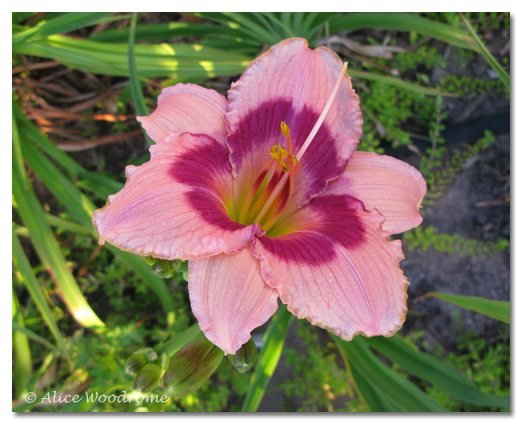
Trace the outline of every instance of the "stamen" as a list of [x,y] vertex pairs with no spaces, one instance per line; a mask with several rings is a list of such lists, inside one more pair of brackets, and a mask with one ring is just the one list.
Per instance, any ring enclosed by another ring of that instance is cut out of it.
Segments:
[[281,157],[281,155],[279,150],[279,146],[278,145],[274,145],[271,149],[270,152],[270,156],[274,159],[280,159]]
[[[289,127],[285,122],[281,122],[281,133],[287,140],[286,149],[281,145],[275,145],[270,149],[271,167],[275,162],[278,169],[272,172],[269,178],[266,178],[269,170],[268,164],[255,182],[244,203],[240,216],[240,222],[244,222],[245,218],[249,222],[260,223],[267,232],[277,221],[283,213],[293,194],[296,175],[299,169],[301,159],[319,130],[333,104],[345,77],[348,64],[344,63],[333,89],[316,123],[297,154],[292,155],[292,142]],[[249,219],[262,207],[253,221]],[[261,193],[253,205],[251,205],[257,193]],[[262,221],[269,211],[271,212],[267,221]],[[265,188],[260,187],[265,182]],[[290,162],[285,161],[289,156]]]
[[278,146],[282,157],[285,158],[287,158],[289,154],[283,147],[281,144]]
[[290,131],[288,126],[283,120],[281,123],[281,131],[284,137],[289,137],[290,135]]
[[276,160],[272,159],[268,161],[268,162],[255,181],[250,190],[246,198],[243,203],[241,211],[239,217],[239,222],[244,223],[252,203],[255,198],[257,193],[261,190],[263,191],[269,184],[269,183],[273,177],[275,169],[274,165]]
[[264,206],[256,218],[255,217],[254,223],[260,223],[263,218],[269,209],[272,205],[276,198],[280,193],[287,181],[289,177],[290,173],[284,173],[277,185],[272,192],[270,196],[266,202]]
[[[292,141],[288,125],[283,120],[281,123],[281,130],[282,134],[287,140],[287,149],[284,149],[281,145],[272,147],[270,153],[271,157],[275,159],[279,159],[280,164],[284,173],[283,174],[264,205],[262,209],[258,214],[254,221],[255,222],[260,223],[270,209],[271,207],[290,178],[292,181],[289,188],[290,190],[288,195],[280,206],[276,210],[277,215],[276,220],[281,215],[280,210],[285,207],[292,194],[294,186],[294,177],[297,171],[298,164],[299,160],[292,153]],[[282,159],[288,157],[290,154],[292,163],[290,165]],[[273,217],[271,217],[271,222],[273,221]]]
[[289,172],[290,168],[288,164],[283,160],[285,159],[280,159],[280,165],[281,165],[284,172]]
[[341,70],[335,85],[331,93],[319,118],[308,137],[303,144],[296,156],[299,162],[303,156],[305,152],[312,142],[313,138],[314,138],[326,117],[331,107],[340,88],[344,78],[346,77],[346,71],[349,64],[345,61]]
[[266,204],[270,196],[277,184],[283,174],[281,167],[280,168],[276,162],[276,168],[272,177],[266,186],[263,190],[259,197],[254,203],[254,204],[250,209],[248,213],[247,218],[248,222],[260,222],[256,221],[250,221],[254,218],[253,215],[258,211]]
[[292,153],[292,141],[290,133],[290,130],[287,124],[283,121],[281,123],[281,130],[284,137],[286,137],[287,141],[287,151]]
[[268,232],[277,221],[283,213],[289,202],[292,196],[294,189],[294,182],[297,170],[295,166],[289,173],[289,184],[285,186],[287,191],[283,192],[286,196],[285,196],[277,209],[274,213],[270,215],[270,220],[264,223],[264,227]]

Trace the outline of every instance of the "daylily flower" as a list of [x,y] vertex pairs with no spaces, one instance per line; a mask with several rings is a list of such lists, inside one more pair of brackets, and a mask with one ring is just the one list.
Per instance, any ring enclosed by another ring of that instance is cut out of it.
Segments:
[[138,167],[126,167],[127,183],[121,191],[110,197],[106,207],[94,213],[93,220],[102,244],[106,241],[126,251],[157,258],[189,260],[189,291],[192,309],[205,336],[228,354],[234,353],[249,339],[252,330],[266,322],[277,311],[279,298],[293,314],[348,340],[357,334],[390,336],[398,330],[405,319],[408,282],[398,265],[403,258],[400,240],[389,241],[390,235],[416,227],[421,221],[419,208],[426,190],[425,181],[414,167],[391,157],[356,151],[362,127],[359,99],[352,88],[345,66],[335,53],[324,47],[309,49],[306,40],[296,38],[283,41],[252,62],[228,93],[228,99],[214,91],[190,84],[179,84],[162,90],[155,113],[138,119],[156,144],[150,148],[151,160]]

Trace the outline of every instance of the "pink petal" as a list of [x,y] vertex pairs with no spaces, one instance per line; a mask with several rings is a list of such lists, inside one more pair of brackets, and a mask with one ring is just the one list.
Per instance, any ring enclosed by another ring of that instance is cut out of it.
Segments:
[[375,208],[386,217],[383,226],[384,230],[391,233],[400,233],[415,227],[423,221],[419,211],[422,200],[426,192],[426,183],[419,171],[408,164],[395,158],[370,152],[356,152],[349,162],[346,170],[340,177],[329,184],[325,194],[348,194],[362,201],[368,211]]
[[224,116],[227,104],[226,98],[215,91],[191,84],[178,84],[164,89],[158,97],[158,107],[150,116],[137,117],[151,138],[157,143],[161,143],[174,131],[181,133],[186,132],[197,134],[206,134],[223,143],[227,134],[225,126]]
[[[270,158],[269,151],[273,145],[281,143],[285,145],[285,138],[281,133],[280,124],[282,120],[288,124],[293,142],[293,154],[297,153],[319,117],[342,68],[342,61],[329,49],[322,47],[313,50],[308,48],[306,40],[295,38],[280,42],[250,64],[238,82],[234,83],[228,93],[229,102],[226,115],[227,127],[230,135],[226,140],[231,152],[231,162],[235,178],[235,194],[237,203],[242,202],[255,179]],[[343,82],[332,107],[314,140],[302,158],[292,202],[293,206],[304,205],[311,198],[324,191],[328,182],[342,173],[356,148],[361,132],[362,122],[358,96],[353,91],[349,76]]]
[[278,307],[278,292],[267,285],[261,277],[259,261],[253,256],[250,246],[233,255],[222,254],[189,262],[189,291],[192,311],[198,320],[200,327],[208,339],[228,354],[233,354],[245,343],[250,339],[250,334],[253,329],[262,325],[275,313]]
[[388,241],[390,234],[380,229],[384,218],[377,210],[365,211],[362,202],[349,196],[331,195],[321,195],[290,217],[294,227],[292,232],[274,238],[268,237],[255,238],[253,248],[254,255],[260,259],[263,279],[272,287],[278,290],[283,303],[288,304],[288,309],[299,318],[307,318],[311,323],[327,329],[344,339],[351,340],[357,333],[369,336],[394,334],[402,325],[406,314],[406,293],[408,282],[399,267],[399,263],[403,258],[400,241]]
[[140,167],[128,166],[126,170],[128,180],[124,188],[115,195],[110,196],[107,206],[93,214],[93,223],[100,236],[100,243],[108,242],[123,250],[146,256],[151,255],[157,258],[172,259],[190,259],[222,253],[234,253],[249,245],[255,233],[259,229],[258,225],[245,226],[232,221],[227,214],[226,204],[232,190],[230,167],[227,148],[207,136],[174,133],[162,143],[150,147],[151,160]]

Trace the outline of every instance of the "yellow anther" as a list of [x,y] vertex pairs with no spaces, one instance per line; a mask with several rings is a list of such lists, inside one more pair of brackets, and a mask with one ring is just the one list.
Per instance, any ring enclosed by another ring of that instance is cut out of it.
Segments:
[[280,150],[279,152],[279,147],[276,145],[275,145],[271,148],[270,152],[270,156],[274,159],[280,159],[281,157]]
[[293,155],[291,158],[291,159],[294,164],[298,164],[299,163],[299,159],[295,156],[297,155]]
[[282,166],[283,171],[285,172],[289,172],[290,168],[288,164],[283,160],[285,159],[280,159],[279,161],[281,166]]
[[290,135],[290,131],[288,126],[283,120],[281,123],[281,131],[284,137],[288,137]]
[[279,148],[279,150],[281,154],[282,157],[284,158],[288,157],[289,154],[288,153],[282,145],[280,143]]

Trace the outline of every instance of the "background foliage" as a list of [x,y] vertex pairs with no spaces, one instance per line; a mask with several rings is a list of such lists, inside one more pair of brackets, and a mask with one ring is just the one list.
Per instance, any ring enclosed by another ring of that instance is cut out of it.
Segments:
[[[506,98],[510,96],[509,51],[490,53],[481,38],[511,28],[508,13],[480,13],[460,15],[453,13],[195,13],[191,14],[12,13],[13,81],[12,148],[13,220],[13,411],[256,411],[264,397],[284,397],[283,409],[307,411],[508,411],[510,407],[510,326],[499,326],[497,338],[488,341],[483,335],[457,333],[458,343],[451,352],[427,341],[424,332],[405,332],[390,339],[358,337],[348,343],[292,317],[283,306],[266,327],[256,368],[244,374],[237,373],[228,361],[223,360],[214,375],[196,392],[184,397],[170,397],[166,403],[141,401],[141,393],[133,389],[133,377],[125,372],[125,361],[142,346],[173,355],[198,330],[188,302],[186,264],[175,264],[176,272],[147,264],[140,258],[107,245],[100,247],[90,221],[92,212],[123,186],[124,165],[147,161],[145,136],[133,119],[154,109],[160,88],[180,82],[199,83],[224,93],[255,56],[286,37],[304,36],[313,47],[326,44],[347,60],[363,106],[364,128],[359,149],[400,156],[406,147],[417,154],[415,161],[430,187],[424,205],[436,202],[456,176],[475,158],[497,141],[489,131],[459,150],[446,145],[445,126],[449,102],[469,96]],[[403,235],[404,248],[443,251],[450,255],[481,256],[507,252],[510,244],[506,237],[483,242],[421,226]],[[428,293],[424,295],[510,323],[509,303],[449,294]],[[433,78],[436,69],[445,69],[449,48],[464,70],[477,60],[487,61],[493,71],[490,80],[451,73],[440,79]],[[38,402],[53,390],[62,395],[84,395],[80,403]],[[85,394],[126,395],[126,402],[85,398]],[[279,383],[272,379],[282,353],[288,366]],[[29,403],[24,398],[30,392],[37,394],[37,402]],[[170,395],[161,385],[149,394]],[[291,342],[284,343],[289,327]]]

